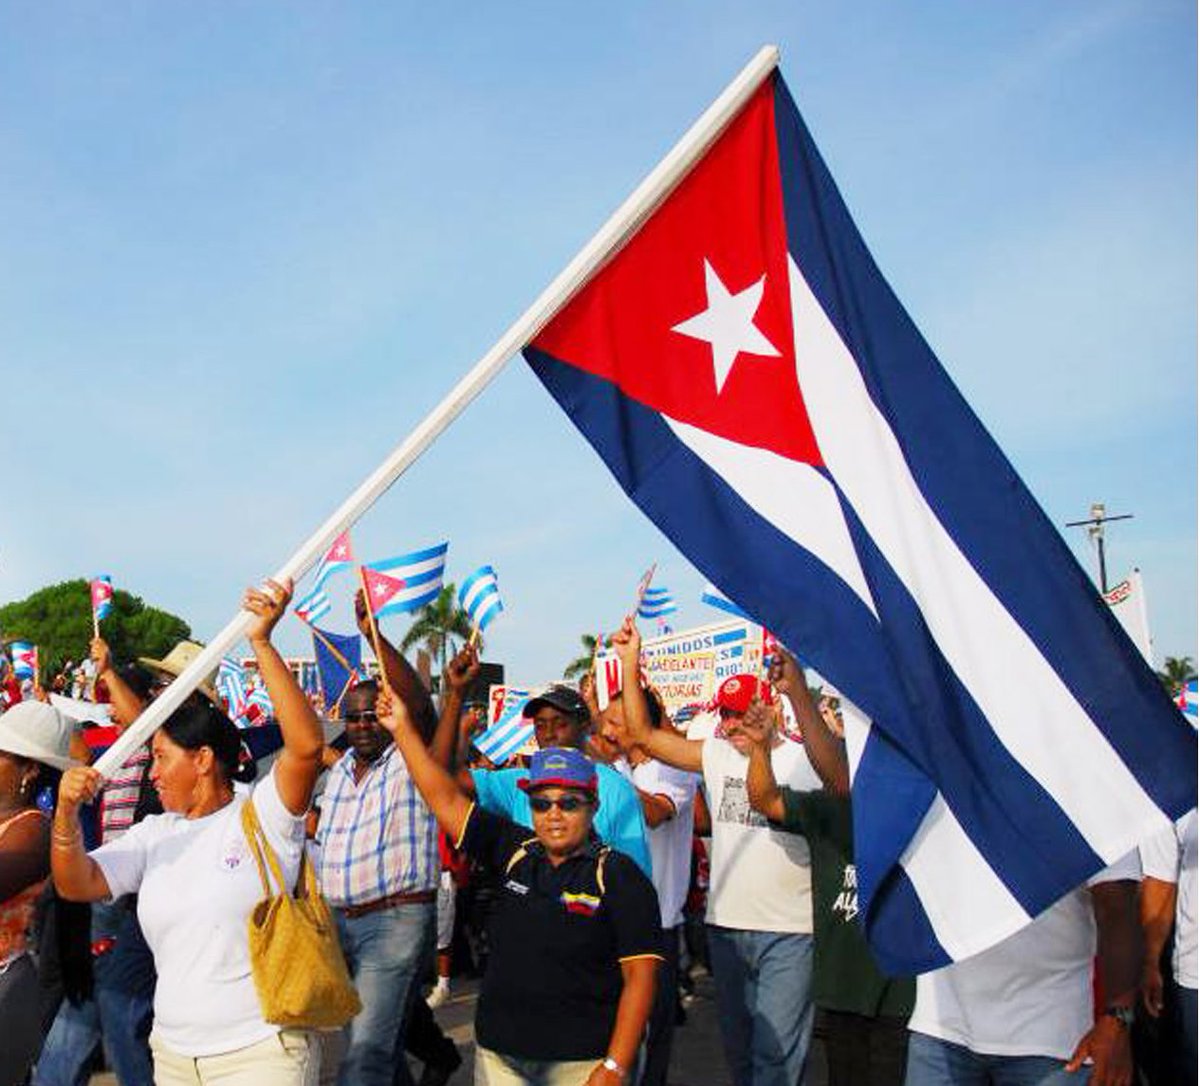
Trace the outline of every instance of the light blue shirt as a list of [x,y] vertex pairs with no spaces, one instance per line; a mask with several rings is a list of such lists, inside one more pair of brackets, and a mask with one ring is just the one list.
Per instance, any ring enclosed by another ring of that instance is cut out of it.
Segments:
[[[608,765],[596,763],[599,805],[594,822],[594,829],[602,841],[632,858],[647,876],[651,876],[651,864],[641,803],[632,783]],[[528,770],[515,768],[495,771],[476,769],[471,771],[478,803],[485,809],[532,828],[532,817],[527,794],[517,786],[519,781],[528,777]]]

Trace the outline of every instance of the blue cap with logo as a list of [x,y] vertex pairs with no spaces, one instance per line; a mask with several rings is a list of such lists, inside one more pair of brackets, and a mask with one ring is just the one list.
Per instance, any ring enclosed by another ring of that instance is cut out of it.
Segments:
[[572,748],[547,748],[536,751],[532,756],[528,778],[520,780],[517,785],[526,792],[549,786],[578,789],[594,793],[597,789],[597,775],[594,763],[579,750]]

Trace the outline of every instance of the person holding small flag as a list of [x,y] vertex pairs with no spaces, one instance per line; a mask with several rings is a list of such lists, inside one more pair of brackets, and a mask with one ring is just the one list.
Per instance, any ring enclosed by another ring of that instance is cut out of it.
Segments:
[[379,720],[390,733],[413,778],[444,830],[472,857],[489,862],[505,873],[490,925],[490,955],[477,1009],[476,1086],[623,1086],[636,1081],[635,1062],[654,997],[655,975],[661,959],[657,901],[651,883],[628,856],[602,845],[592,829],[598,798],[597,767],[575,747],[545,747],[536,752],[520,788],[529,798],[534,831],[476,805],[429,750],[402,703],[384,693],[375,705]]

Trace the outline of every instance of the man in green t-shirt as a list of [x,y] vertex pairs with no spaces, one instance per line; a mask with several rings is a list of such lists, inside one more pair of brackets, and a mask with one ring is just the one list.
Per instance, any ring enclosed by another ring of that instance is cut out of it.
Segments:
[[901,1086],[905,1076],[908,1020],[914,1001],[914,980],[888,978],[879,973],[857,919],[858,899],[854,861],[848,763],[841,733],[841,723],[829,699],[823,699],[820,711],[814,704],[802,671],[791,656],[780,650],[770,669],[770,681],[790,702],[801,728],[807,756],[826,787],[802,792],[777,784],[770,759],[771,727],[769,708],[753,705],[742,726],[752,742],[746,788],[751,806],[786,830],[804,834],[809,844],[812,868],[814,936],[813,999],[819,1012],[818,1031],[825,1039],[829,1086]]

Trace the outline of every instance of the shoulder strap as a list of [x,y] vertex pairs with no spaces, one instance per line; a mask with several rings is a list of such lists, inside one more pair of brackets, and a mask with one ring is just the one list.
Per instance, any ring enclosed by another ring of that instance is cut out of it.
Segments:
[[267,875],[268,865],[282,893],[286,893],[282,872],[277,858],[261,826],[253,802],[253,797],[249,796],[243,804],[241,814],[242,825],[253,856],[257,865],[265,896],[269,897],[273,896],[273,889]]

